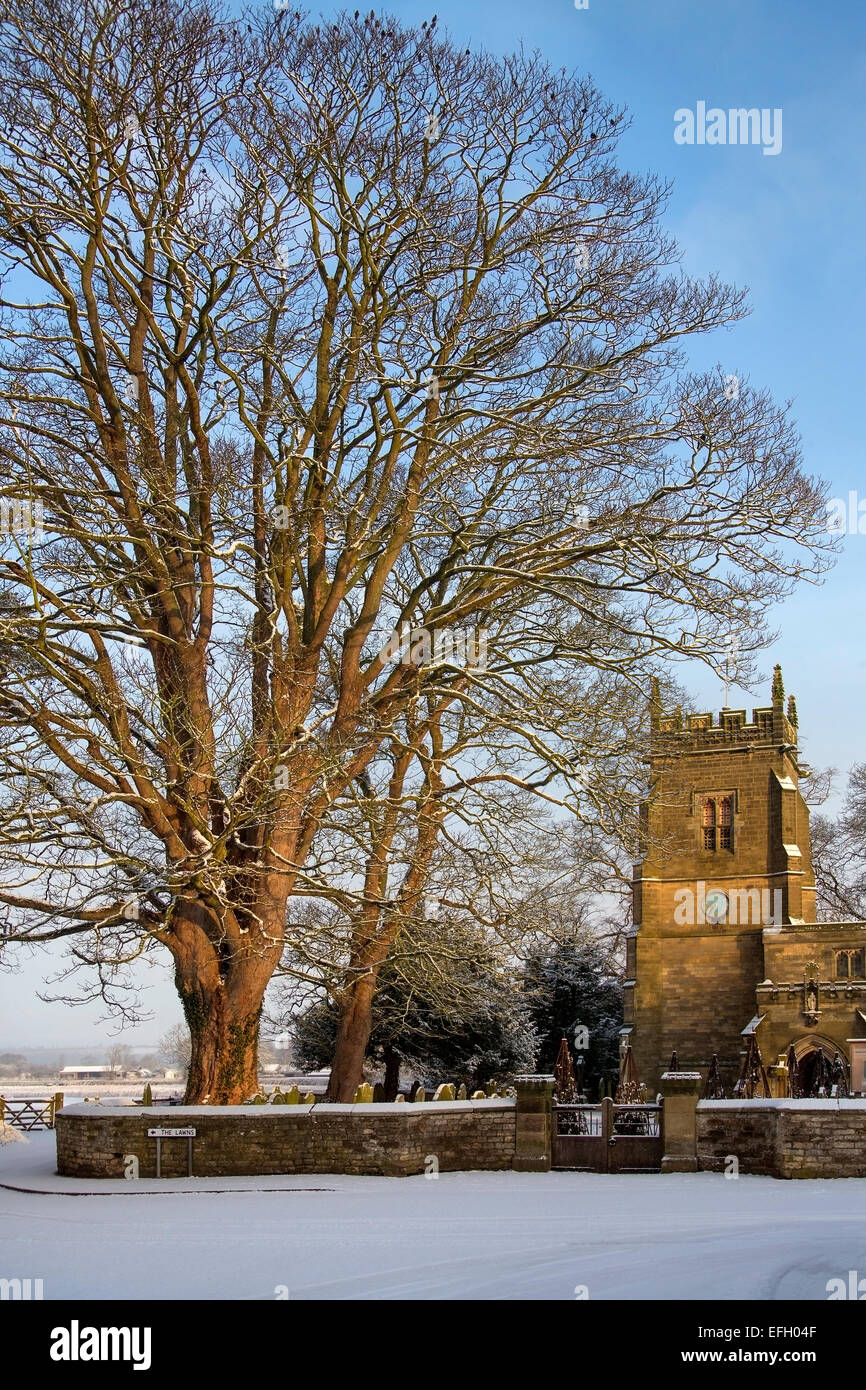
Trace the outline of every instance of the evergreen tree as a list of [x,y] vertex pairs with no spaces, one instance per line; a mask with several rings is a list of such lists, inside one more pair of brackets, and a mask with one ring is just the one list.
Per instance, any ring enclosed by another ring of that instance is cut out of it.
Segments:
[[[446,1080],[465,1081],[470,1090],[530,1068],[537,1041],[520,978],[500,960],[495,949],[480,933],[463,925],[449,927],[447,949],[442,946],[442,924],[418,923],[383,968],[374,1006],[374,1023],[366,1055],[368,1064],[385,1067],[386,1096],[394,1098],[401,1063],[426,1084]],[[295,1055],[302,1068],[329,1066],[335,1047],[338,1011],[332,1000],[319,1000],[295,1018],[293,1026]]]
[[[615,1078],[619,1063],[619,1031],[622,1026],[623,993],[620,973],[612,963],[604,946],[598,942],[573,939],[539,945],[527,957],[524,973],[524,986],[532,1021],[538,1037],[535,1065],[538,1071],[552,1074],[562,1038],[566,1037],[573,1051],[585,1057],[583,1088],[587,1095],[594,1096],[599,1081],[605,1074]],[[575,1030],[584,1026],[588,1033],[588,1047],[575,1047]]]

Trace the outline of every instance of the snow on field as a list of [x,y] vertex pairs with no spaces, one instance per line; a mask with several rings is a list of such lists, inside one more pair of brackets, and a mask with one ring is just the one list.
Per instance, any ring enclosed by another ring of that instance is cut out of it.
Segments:
[[43,1278],[45,1298],[274,1299],[284,1285],[291,1300],[318,1299],[557,1299],[570,1300],[582,1284],[592,1299],[827,1299],[826,1282],[853,1269],[866,1277],[866,1179],[785,1182],[757,1177],[725,1178],[722,1174],[642,1175],[471,1173],[402,1179],[329,1176],[111,1182],[92,1197],[82,1191],[98,1185],[55,1176],[52,1132],[29,1134],[27,1143],[0,1147],[0,1183],[52,1191],[17,1191],[0,1185],[0,1277]]

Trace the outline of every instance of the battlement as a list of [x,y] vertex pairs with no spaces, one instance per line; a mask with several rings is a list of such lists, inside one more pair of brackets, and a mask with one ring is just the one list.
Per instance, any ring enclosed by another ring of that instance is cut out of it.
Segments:
[[[655,733],[663,735],[678,735],[693,746],[707,748],[730,743],[771,743],[779,741],[776,732],[775,713],[772,707],[754,708],[751,721],[747,721],[747,710],[725,709],[719,712],[717,722],[712,712],[684,715],[680,712],[660,717]],[[782,741],[797,745],[797,728],[781,713]]]
[[787,714],[784,709],[784,693],[780,668],[776,666],[773,683],[773,702],[770,706],[754,708],[749,722],[746,709],[722,709],[717,717],[711,712],[684,714],[678,706],[672,714],[662,714],[658,683],[654,681],[650,703],[652,743],[657,750],[713,750],[731,746],[787,744],[795,748],[798,742],[798,729],[796,703],[793,696],[788,699]]

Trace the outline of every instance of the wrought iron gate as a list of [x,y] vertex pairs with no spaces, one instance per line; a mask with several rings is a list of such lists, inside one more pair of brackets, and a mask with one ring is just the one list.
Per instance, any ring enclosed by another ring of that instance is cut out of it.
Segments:
[[660,1171],[663,1153],[662,1108],[661,1104],[616,1104],[609,1098],[598,1104],[554,1104],[553,1109],[552,1164],[554,1168],[608,1172]]

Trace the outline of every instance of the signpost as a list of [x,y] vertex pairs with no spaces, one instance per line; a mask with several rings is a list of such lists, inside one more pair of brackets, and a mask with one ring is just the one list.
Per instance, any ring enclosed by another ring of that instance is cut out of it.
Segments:
[[196,1129],[192,1127],[175,1127],[173,1128],[148,1128],[148,1137],[156,1138],[156,1177],[161,1179],[161,1145],[163,1140],[169,1138],[186,1138],[188,1146],[188,1175],[193,1177],[193,1140],[196,1135]]

